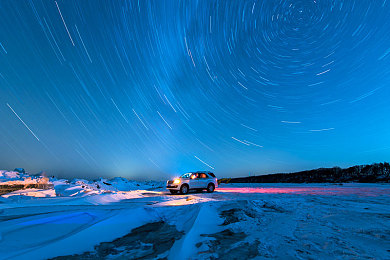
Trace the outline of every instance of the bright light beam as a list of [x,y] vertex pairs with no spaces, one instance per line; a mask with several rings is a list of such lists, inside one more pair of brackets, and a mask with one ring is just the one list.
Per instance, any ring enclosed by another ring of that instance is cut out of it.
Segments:
[[14,110],[8,103],[6,103],[7,105],[17,117],[30,132],[40,143],[40,140],[36,135],[26,124]]
[[68,29],[64,19],[62,15],[61,11],[58,5],[57,1],[55,1],[55,3],[56,5],[62,20],[66,30],[71,41],[73,46],[75,46],[75,45]]
[[170,129],[173,130],[172,128],[160,113],[158,110],[157,112],[161,118]]
[[210,168],[214,170],[214,167],[211,166],[200,159],[196,156],[194,156],[194,157],[204,164]]

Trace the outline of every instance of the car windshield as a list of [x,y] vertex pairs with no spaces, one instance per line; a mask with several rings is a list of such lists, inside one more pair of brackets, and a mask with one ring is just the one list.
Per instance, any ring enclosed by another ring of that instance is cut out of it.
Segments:
[[182,175],[181,178],[190,178],[190,177],[192,173],[186,173]]

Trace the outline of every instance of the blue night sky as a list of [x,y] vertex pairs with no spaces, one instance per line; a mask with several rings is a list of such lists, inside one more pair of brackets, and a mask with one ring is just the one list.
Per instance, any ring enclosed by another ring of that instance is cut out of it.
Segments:
[[159,179],[192,170],[213,170],[219,177],[294,171],[319,167],[346,166],[390,160],[390,0],[363,0],[335,1],[326,0],[202,1],[124,1],[68,0],[22,1],[0,0],[0,169],[23,167],[32,174],[41,170],[60,177],[82,177],[86,178],[123,176],[130,178]]

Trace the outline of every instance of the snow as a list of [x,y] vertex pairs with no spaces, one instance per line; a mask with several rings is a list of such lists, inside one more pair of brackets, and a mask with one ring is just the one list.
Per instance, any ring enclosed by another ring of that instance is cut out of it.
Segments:
[[[213,193],[192,193],[185,195],[170,195],[162,182],[137,182],[120,178],[89,181],[80,179],[68,181],[51,178],[49,182],[53,184],[53,188],[48,190],[36,189],[21,190],[0,196],[0,259],[44,259],[60,256],[67,256],[86,252],[104,258],[145,256],[173,259],[208,259],[212,258],[229,259],[298,258],[302,259],[317,258],[339,259],[344,258],[365,258],[386,259],[390,257],[390,184],[223,184]],[[0,171],[1,182],[40,180],[39,176]],[[173,242],[162,252],[156,251],[149,241],[159,241],[161,232]],[[133,236],[121,244],[112,242],[129,234]],[[133,234],[132,230],[140,227],[147,231]],[[166,223],[170,226],[150,225],[157,222]],[[131,246],[125,242],[139,241]],[[153,231],[157,226],[166,230]],[[97,250],[99,245],[107,250]]]
[[[79,211],[66,213],[60,212],[53,216],[36,219],[33,216],[30,221],[14,224],[19,226],[18,230],[9,230],[3,238],[11,241],[7,244],[8,252],[11,250],[19,253],[6,255],[10,257],[22,257],[26,259],[44,259],[52,257],[56,255],[63,255],[81,253],[89,250],[93,250],[94,245],[103,242],[108,242],[113,240],[118,237],[126,235],[134,228],[153,220],[152,216],[148,215],[144,208],[132,208],[118,211],[100,210],[89,210],[82,212]],[[128,222],[129,216],[139,216],[131,219],[133,220]],[[22,242],[21,244],[21,238],[27,243],[28,247]],[[24,225],[26,228],[19,228]]]
[[199,242],[201,235],[215,233],[221,229],[219,226],[223,221],[219,218],[218,213],[215,207],[211,204],[207,203],[203,203],[195,210],[198,211],[194,214],[191,214],[191,219],[187,220],[185,226],[181,229],[187,232],[182,240],[177,241],[173,247],[170,251],[169,258],[172,259],[191,259],[193,255],[197,254],[196,244]]
[[41,184],[49,182],[47,178],[43,176],[30,176],[30,175],[17,172],[13,171],[8,171],[0,170],[0,185],[6,185],[21,184],[25,185],[32,184],[36,184],[41,183]]
[[56,195],[55,191],[52,189],[42,190],[44,189],[26,189],[24,190],[19,190],[2,195],[3,198],[6,198],[13,197],[20,196],[22,200],[23,199],[28,199],[28,197],[55,197]]

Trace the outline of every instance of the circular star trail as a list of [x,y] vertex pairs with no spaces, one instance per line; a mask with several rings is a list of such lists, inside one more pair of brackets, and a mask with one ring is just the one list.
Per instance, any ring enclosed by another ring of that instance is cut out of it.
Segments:
[[295,170],[323,166],[342,166],[386,160],[390,155],[389,119],[390,41],[390,3],[383,1],[291,1],[60,1],[33,1],[5,1],[0,3],[0,168],[24,167],[31,171],[44,170],[53,175],[71,177],[123,176],[133,178],[160,178],[192,170],[213,170],[221,177]]

